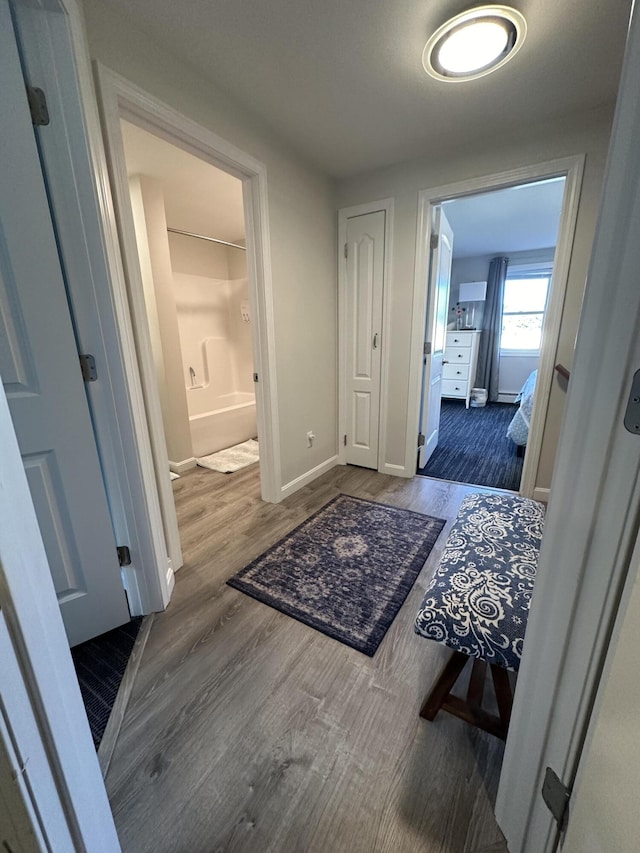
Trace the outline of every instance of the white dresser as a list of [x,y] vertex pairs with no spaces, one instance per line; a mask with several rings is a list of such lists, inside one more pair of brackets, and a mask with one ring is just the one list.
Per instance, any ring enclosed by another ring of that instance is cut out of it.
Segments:
[[464,399],[468,409],[471,393],[475,379],[481,330],[473,331],[451,331],[446,333],[446,342],[443,363],[442,397]]

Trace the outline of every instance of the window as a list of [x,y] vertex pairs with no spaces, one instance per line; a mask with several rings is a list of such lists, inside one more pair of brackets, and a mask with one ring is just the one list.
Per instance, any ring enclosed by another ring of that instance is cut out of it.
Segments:
[[533,274],[514,274],[506,279],[504,292],[502,325],[500,346],[501,350],[536,352],[540,350],[542,325],[551,274],[550,270]]

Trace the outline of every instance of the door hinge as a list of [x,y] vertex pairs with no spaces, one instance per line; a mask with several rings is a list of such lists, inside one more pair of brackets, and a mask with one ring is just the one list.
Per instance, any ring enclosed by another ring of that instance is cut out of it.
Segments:
[[439,244],[439,237],[437,233],[433,233],[431,236],[430,241],[430,248],[433,250],[437,249]]
[[423,348],[423,354],[426,355],[430,355],[432,350],[432,346],[431,342],[425,342]]
[[41,88],[35,87],[27,86],[27,97],[33,126],[45,126],[50,124],[50,118],[45,93]]
[[131,557],[130,550],[128,546],[117,546],[117,553],[120,566],[127,566],[131,565]]
[[561,832],[565,830],[567,824],[569,812],[570,791],[561,781],[553,769],[547,766],[542,791],[542,796],[545,803],[548,807],[557,823],[558,828]]
[[343,444],[346,448],[347,444],[347,435],[345,434],[343,438]]
[[347,259],[348,257],[348,244],[349,243],[345,242],[344,247],[344,258]]
[[418,447],[421,447],[425,445],[425,435],[421,433],[418,436]]
[[253,382],[255,383],[259,382],[259,378],[258,373],[254,372],[253,375]]
[[79,358],[83,380],[86,382],[91,382],[96,381],[98,377],[96,363],[94,356],[90,354],[80,354]]

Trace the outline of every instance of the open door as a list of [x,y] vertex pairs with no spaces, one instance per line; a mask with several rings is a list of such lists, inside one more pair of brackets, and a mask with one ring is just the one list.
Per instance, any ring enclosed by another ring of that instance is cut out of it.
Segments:
[[430,264],[427,317],[425,327],[425,339],[420,428],[420,442],[418,460],[418,467],[423,469],[438,444],[442,388],[443,358],[445,344],[454,234],[443,210],[440,205],[435,211]]
[[4,123],[0,164],[0,369],[58,599],[71,646],[129,621],[130,617],[122,581],[116,547],[80,366],[61,268],[8,3],[0,0],[0,59],[3,84],[0,90],[0,113],[12,119]]

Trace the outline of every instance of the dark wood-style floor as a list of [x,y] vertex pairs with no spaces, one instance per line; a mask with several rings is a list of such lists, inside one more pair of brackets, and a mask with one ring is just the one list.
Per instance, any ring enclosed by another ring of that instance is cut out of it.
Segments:
[[226,586],[224,581],[339,492],[393,504],[452,520],[464,495],[479,489],[418,477],[409,481],[351,467],[338,467],[277,506],[260,502],[257,465],[231,476],[195,469],[174,483],[185,560],[169,609],[155,618],[106,781],[124,853],[209,853],[213,851],[250,851],[254,853],[418,853],[502,853],[507,849],[492,813],[503,749],[501,742],[443,713],[431,724],[418,717],[420,706],[448,651],[413,634],[413,621],[427,582],[437,562],[449,524],[374,658],[369,658]]

